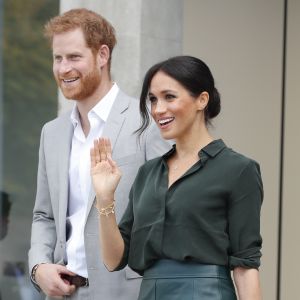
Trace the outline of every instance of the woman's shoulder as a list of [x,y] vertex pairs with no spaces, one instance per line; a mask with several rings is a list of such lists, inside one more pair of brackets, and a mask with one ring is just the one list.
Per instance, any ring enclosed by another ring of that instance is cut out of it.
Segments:
[[151,170],[161,165],[161,164],[163,160],[163,156],[158,156],[160,157],[153,158],[145,162],[140,168],[140,172],[144,172],[143,173],[147,172],[147,173]]
[[145,162],[139,169],[137,176],[137,178],[144,177],[152,176],[155,172],[155,174],[161,169],[166,162],[165,161],[169,155],[171,155],[174,151],[175,147],[173,144],[173,147],[164,154],[160,156],[153,158]]
[[140,166],[132,186],[132,191],[134,192],[138,191],[142,189],[150,182],[156,178],[157,178],[157,174],[159,174],[159,170],[161,167],[163,162],[163,158],[164,157],[160,156],[149,160],[142,165]]
[[259,163],[254,159],[231,148],[227,147],[226,147],[222,154],[222,158],[225,163],[233,168],[236,168],[242,170],[248,168],[258,168],[259,170]]
[[262,190],[262,183],[260,166],[256,160],[231,148],[225,147],[221,153],[220,153],[218,161],[216,161],[215,167],[220,175],[224,183],[228,185],[232,191],[236,188],[243,189],[257,187]]

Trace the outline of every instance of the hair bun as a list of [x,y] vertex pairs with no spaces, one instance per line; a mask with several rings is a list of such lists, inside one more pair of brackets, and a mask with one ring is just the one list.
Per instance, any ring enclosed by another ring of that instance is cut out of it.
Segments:
[[217,89],[214,87],[212,94],[210,97],[208,104],[207,111],[207,115],[208,119],[211,119],[215,117],[220,113],[221,107],[220,95]]

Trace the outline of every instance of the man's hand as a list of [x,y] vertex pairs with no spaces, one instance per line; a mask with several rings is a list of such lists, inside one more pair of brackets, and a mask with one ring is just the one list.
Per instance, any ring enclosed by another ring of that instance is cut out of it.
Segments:
[[37,283],[44,293],[48,296],[56,298],[60,298],[66,295],[70,295],[74,292],[76,288],[74,285],[70,285],[68,281],[62,279],[60,275],[65,274],[72,276],[77,275],[69,271],[65,266],[54,264],[50,264],[46,263],[39,265],[36,271],[35,279]]

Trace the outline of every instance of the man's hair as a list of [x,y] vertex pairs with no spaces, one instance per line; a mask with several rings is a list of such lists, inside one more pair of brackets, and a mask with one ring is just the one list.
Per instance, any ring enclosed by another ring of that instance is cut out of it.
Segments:
[[53,35],[63,33],[70,31],[80,28],[82,29],[87,45],[95,54],[102,45],[107,45],[110,51],[109,65],[110,64],[111,56],[114,47],[116,43],[115,29],[107,20],[100,15],[90,10],[82,8],[78,9],[73,9],[66,12],[51,19],[45,24],[44,31],[44,35],[50,42],[52,45]]

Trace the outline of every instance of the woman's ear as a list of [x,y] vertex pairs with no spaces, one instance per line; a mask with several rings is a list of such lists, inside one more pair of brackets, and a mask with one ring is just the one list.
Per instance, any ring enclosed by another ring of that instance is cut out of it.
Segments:
[[100,68],[104,67],[108,63],[110,56],[110,52],[108,46],[104,44],[103,46],[102,44],[98,51],[97,56],[99,62]]
[[203,92],[198,96],[196,100],[197,102],[197,106],[198,110],[203,110],[207,107],[209,100],[209,96],[208,92],[205,91]]

